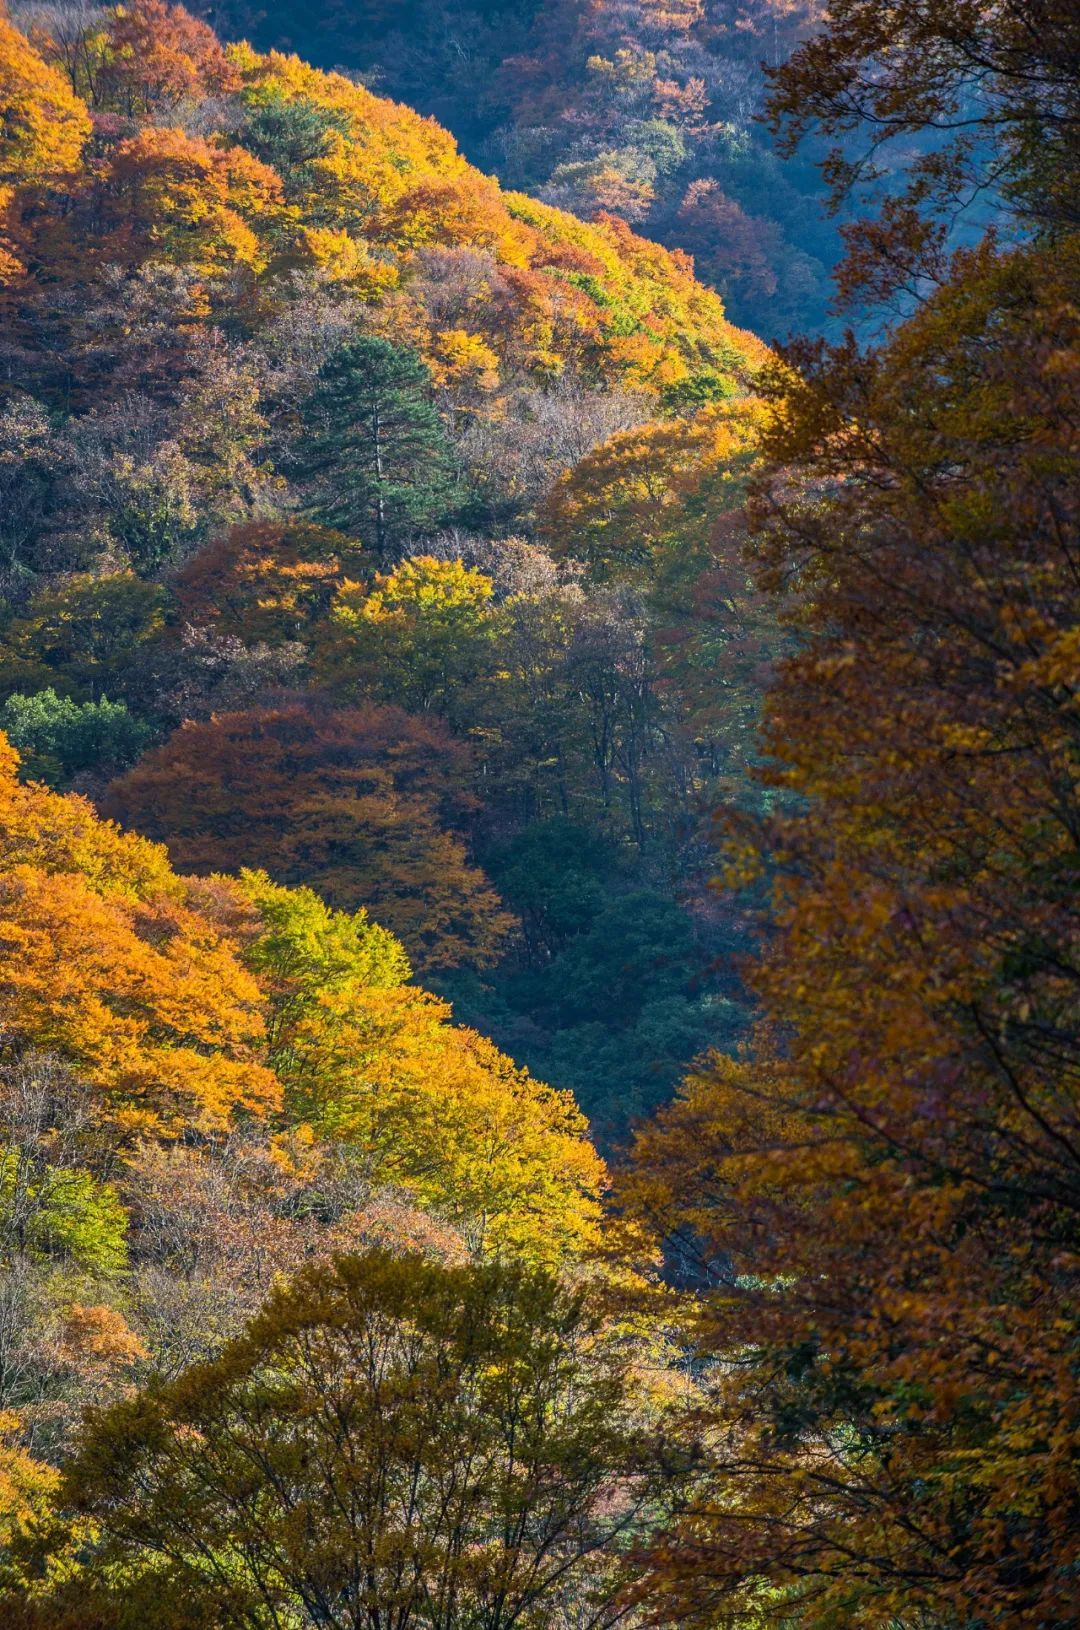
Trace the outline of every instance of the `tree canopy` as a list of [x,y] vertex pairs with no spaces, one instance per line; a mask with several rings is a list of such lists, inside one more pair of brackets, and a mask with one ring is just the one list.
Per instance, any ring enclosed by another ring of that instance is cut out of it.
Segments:
[[67,1478],[75,1508],[92,1516],[100,1536],[90,1597],[120,1630],[164,1598],[176,1604],[182,1624],[206,1614],[227,1625],[400,1626],[542,1624],[581,1591],[590,1625],[616,1622],[619,1570],[610,1542],[641,1530],[654,1486],[655,1453],[633,1421],[626,1369],[581,1297],[562,1290],[548,1276],[498,1266],[446,1268],[412,1257],[373,1253],[309,1271],[276,1298],[219,1360],[98,1416]]

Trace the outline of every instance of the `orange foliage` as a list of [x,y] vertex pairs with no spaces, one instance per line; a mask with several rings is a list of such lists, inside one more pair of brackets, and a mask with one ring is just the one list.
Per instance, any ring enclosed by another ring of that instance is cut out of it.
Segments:
[[652,576],[666,556],[684,566],[706,547],[718,513],[735,508],[745,493],[745,479],[755,461],[765,414],[759,402],[718,402],[692,418],[664,421],[621,432],[595,448],[559,479],[546,501],[542,521],[545,539],[556,554],[584,560],[598,577],[632,575],[643,570]]
[[0,264],[0,284],[13,279],[23,268],[20,256],[22,189],[47,187],[76,169],[91,128],[87,108],[73,92],[62,74],[44,60],[0,11]]
[[[5,23],[0,52],[57,153],[26,149],[21,163],[42,264],[76,282],[95,261],[173,260],[216,280],[215,304],[238,298],[223,272],[239,266],[258,276],[296,265],[319,268],[347,294],[384,307],[380,327],[454,371],[464,364],[464,387],[487,389],[505,360],[546,380],[572,363],[653,391],[728,352],[740,377],[747,380],[761,361],[760,347],[727,323],[718,297],[695,282],[687,260],[639,240],[615,214],[586,223],[501,188],[467,163],[440,127],[338,75],[319,72],[294,58],[235,45],[224,53],[204,24],[163,0],[136,0],[50,39],[47,16],[35,22],[35,39],[98,113],[97,150],[77,178],[74,209],[57,210],[44,191],[49,174],[75,165],[88,125],[85,109],[57,71]],[[180,107],[196,107],[209,99],[228,107],[240,130],[249,115],[298,101],[328,117],[320,149],[288,176],[288,205],[283,204],[281,178],[230,135],[200,136],[167,125]],[[420,296],[424,257],[439,249],[489,253],[500,276],[496,299],[463,324],[450,324]],[[458,355],[467,334],[472,358]]]
[[38,786],[21,787],[15,777],[17,758],[5,742],[0,797],[0,993],[8,1039],[20,1046],[54,1051],[78,1065],[95,1088],[100,1116],[124,1131],[167,1129],[191,1120],[207,1126],[224,1124],[238,1107],[263,1112],[278,1100],[277,1080],[258,1060],[263,1037],[262,994],[212,924],[186,900],[184,885],[170,871],[163,851],[141,839],[122,835],[78,797],[61,797]]
[[198,873],[260,866],[282,883],[311,883],[330,903],[352,909],[362,905],[401,938],[419,969],[490,961],[504,942],[512,923],[483,874],[469,862],[463,841],[442,822],[463,816],[472,802],[463,789],[468,773],[468,753],[435,723],[411,718],[395,707],[365,707],[329,714],[302,700],[272,708],[221,715],[206,723],[187,724],[108,790],[105,808],[120,820],[167,842],[176,865]]
[[1028,252],[974,251],[880,352],[862,355],[851,341],[777,382],[779,411],[767,439],[773,474],[758,503],[767,584],[791,593],[801,636],[766,704],[770,773],[782,814],[734,845],[733,870],[775,877],[775,927],[753,982],[779,1034],[758,1062],[703,1071],[641,1143],[641,1208],[727,1268],[702,1332],[710,1351],[739,1356],[717,1387],[715,1478],[698,1520],[679,1525],[650,1580],[663,1611],[684,1624],[1067,1624],[1074,1615],[1080,1404],[1076,1365],[1080,1192],[1080,935],[1076,911],[1080,650],[1077,591],[1077,320],[1080,255],[1075,236]]
[[129,115],[239,89],[239,76],[210,28],[181,7],[162,0],[129,0],[116,8],[109,25],[104,66],[97,87],[100,100],[105,106],[116,106]]
[[313,525],[277,522],[256,522],[233,527],[202,550],[177,574],[175,590],[179,614],[186,623],[212,627],[219,634],[275,645],[307,638],[314,624],[326,618],[333,598],[346,579],[341,556],[347,557],[350,572],[355,573],[362,552],[357,544],[342,535]]
[[458,178],[432,178],[397,195],[390,207],[379,213],[372,226],[373,237],[400,249],[414,249],[425,245],[461,246],[497,250],[501,259],[511,264],[526,265],[529,243],[528,235],[507,218],[497,183],[472,172]]
[[86,1305],[76,1302],[65,1309],[60,1335],[60,1348],[66,1362],[76,1369],[99,1374],[113,1369],[126,1367],[149,1356],[145,1344],[131,1329],[119,1311],[107,1305]]
[[225,271],[239,263],[260,271],[266,263],[265,237],[281,201],[281,184],[274,171],[241,149],[217,146],[177,129],[149,127],[118,145],[111,163],[108,176],[114,243],[130,243],[139,253],[165,254],[179,263],[191,264],[206,274]]
[[0,185],[17,186],[55,179],[75,170],[90,132],[90,120],[86,109],[59,71],[46,63],[4,14],[0,14],[0,104],[5,112],[0,133]]
[[726,289],[733,284],[757,296],[770,297],[778,290],[776,268],[781,234],[775,223],[763,218],[751,216],[736,202],[727,196],[715,181],[700,179],[687,188],[677,214],[681,239],[687,249],[696,255],[703,273],[722,279]]

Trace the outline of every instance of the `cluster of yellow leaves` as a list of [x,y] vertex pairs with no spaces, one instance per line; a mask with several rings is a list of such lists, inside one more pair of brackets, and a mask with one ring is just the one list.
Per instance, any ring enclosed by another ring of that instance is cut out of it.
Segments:
[[275,171],[241,148],[218,146],[177,129],[150,128],[119,144],[111,165],[111,179],[118,233],[139,238],[151,254],[193,265],[207,277],[243,265],[259,272],[268,265],[267,230],[280,215],[281,185]]
[[304,225],[300,228],[299,243],[305,256],[337,284],[348,289],[364,302],[375,301],[386,292],[397,287],[400,281],[399,269],[391,260],[378,256],[366,243],[343,228]]
[[435,385],[440,388],[452,387],[456,394],[469,387],[485,392],[495,389],[499,383],[499,356],[491,345],[478,335],[461,328],[438,330],[433,336],[426,357]]
[[422,1204],[461,1227],[471,1247],[491,1252],[509,1249],[535,1260],[554,1263],[580,1250],[596,1237],[603,1166],[586,1136],[586,1122],[570,1095],[538,1083],[478,1033],[451,1025],[449,1005],[414,987],[406,985],[356,994],[328,992],[284,1041],[289,1060],[282,1070],[295,1112],[308,1116],[320,1131],[368,1150],[376,1177],[414,1193]]
[[762,402],[746,399],[713,403],[692,418],[676,418],[621,432],[596,447],[560,478],[546,501],[543,518],[544,536],[555,553],[584,559],[597,577],[631,575],[645,569],[651,577],[666,555],[686,563],[708,538],[719,514],[735,507],[744,499],[746,479],[754,464],[767,413]]
[[471,682],[493,660],[498,625],[491,578],[459,561],[443,561],[427,556],[415,556],[387,574],[377,574],[372,586],[346,581],[335,598],[320,656],[321,673],[343,693],[375,694],[419,712],[445,705],[456,689]]
[[0,252],[0,283],[11,279],[24,269],[19,254],[19,203],[22,189],[51,185],[76,169],[90,131],[90,114],[59,71],[45,62],[4,14],[0,13]]
[[26,1523],[45,1508],[58,1487],[61,1476],[55,1469],[29,1455],[19,1442],[22,1423],[18,1414],[12,1411],[0,1411],[0,1546],[7,1545]]
[[90,131],[89,113],[58,70],[45,63],[5,15],[0,15],[0,103],[5,111],[0,140],[0,182],[12,186],[56,179],[75,169]]
[[282,1113],[365,1151],[378,1184],[399,1186],[462,1230],[476,1249],[514,1249],[552,1261],[583,1247],[595,1231],[603,1170],[572,1098],[534,1081],[482,1037],[451,1024],[449,1007],[409,983],[409,966],[394,938],[359,915],[330,911],[309,891],[277,888],[263,874],[201,883],[176,877],[162,848],[99,818],[85,799],[17,781],[18,756],[0,737],[0,1013],[8,1046],[58,1054],[92,1085],[100,1119],[122,1138],[224,1128],[239,1110],[260,1117]]

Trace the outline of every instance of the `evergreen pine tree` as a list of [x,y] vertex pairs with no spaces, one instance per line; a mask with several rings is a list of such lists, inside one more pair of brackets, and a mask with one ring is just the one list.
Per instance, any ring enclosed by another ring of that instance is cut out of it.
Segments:
[[377,337],[365,336],[349,342],[323,365],[315,391],[306,406],[298,473],[310,483],[310,510],[316,521],[353,535],[384,556],[425,528],[439,522],[452,506],[458,484],[452,449],[430,397],[431,381],[427,367],[416,354]]

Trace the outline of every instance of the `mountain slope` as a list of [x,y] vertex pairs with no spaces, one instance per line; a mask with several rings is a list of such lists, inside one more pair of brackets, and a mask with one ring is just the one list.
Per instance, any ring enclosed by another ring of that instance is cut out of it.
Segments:
[[651,237],[694,253],[700,277],[720,290],[738,320],[768,336],[821,329],[827,318],[830,267],[842,249],[838,223],[824,208],[824,187],[810,153],[779,156],[761,118],[767,91],[765,67],[776,67],[822,19],[820,0],[554,0],[508,4],[503,0],[369,0],[366,4],[301,6],[293,0],[223,0],[203,10],[225,36],[301,53],[307,60],[356,72],[367,84],[433,115],[457,135],[469,156],[503,180],[588,217],[614,209]]
[[[636,237],[615,218],[588,224],[501,188],[469,165],[438,125],[335,74],[324,74],[293,58],[237,46],[225,51],[190,18],[178,44],[174,8],[146,1],[83,30],[73,46],[65,26],[30,23],[33,46],[4,23],[4,49],[19,80],[26,125],[65,130],[54,151],[37,153],[21,138],[6,143],[6,311],[17,323],[34,324],[34,303],[92,279],[106,263],[130,271],[151,259],[191,268],[203,279],[211,313],[255,327],[289,298],[282,280],[315,275],[342,293],[380,306],[387,331],[412,342],[450,373],[465,376],[486,343],[501,369],[548,380],[570,367],[598,379],[655,392],[706,367],[744,370],[761,356],[755,341],[728,325],[718,298],[695,282],[688,262]],[[491,281],[480,299],[477,279]]]
[[202,873],[265,865],[280,884],[312,886],[337,908],[368,907],[471,1023],[544,1078],[575,1089],[596,1124],[614,1133],[665,1092],[703,1044],[736,1035],[745,1019],[730,963],[742,926],[705,904],[705,813],[719,797],[744,797],[748,729],[773,637],[739,561],[738,507],[761,421],[750,391],[765,348],[733,326],[684,258],[643,240],[615,216],[588,224],[484,178],[434,122],[295,58],[222,45],[202,22],[158,0],[96,12],[60,5],[0,22],[0,61],[15,117],[3,135],[5,277],[0,299],[0,716],[32,775],[86,792],[131,826],[168,844],[174,865]]

